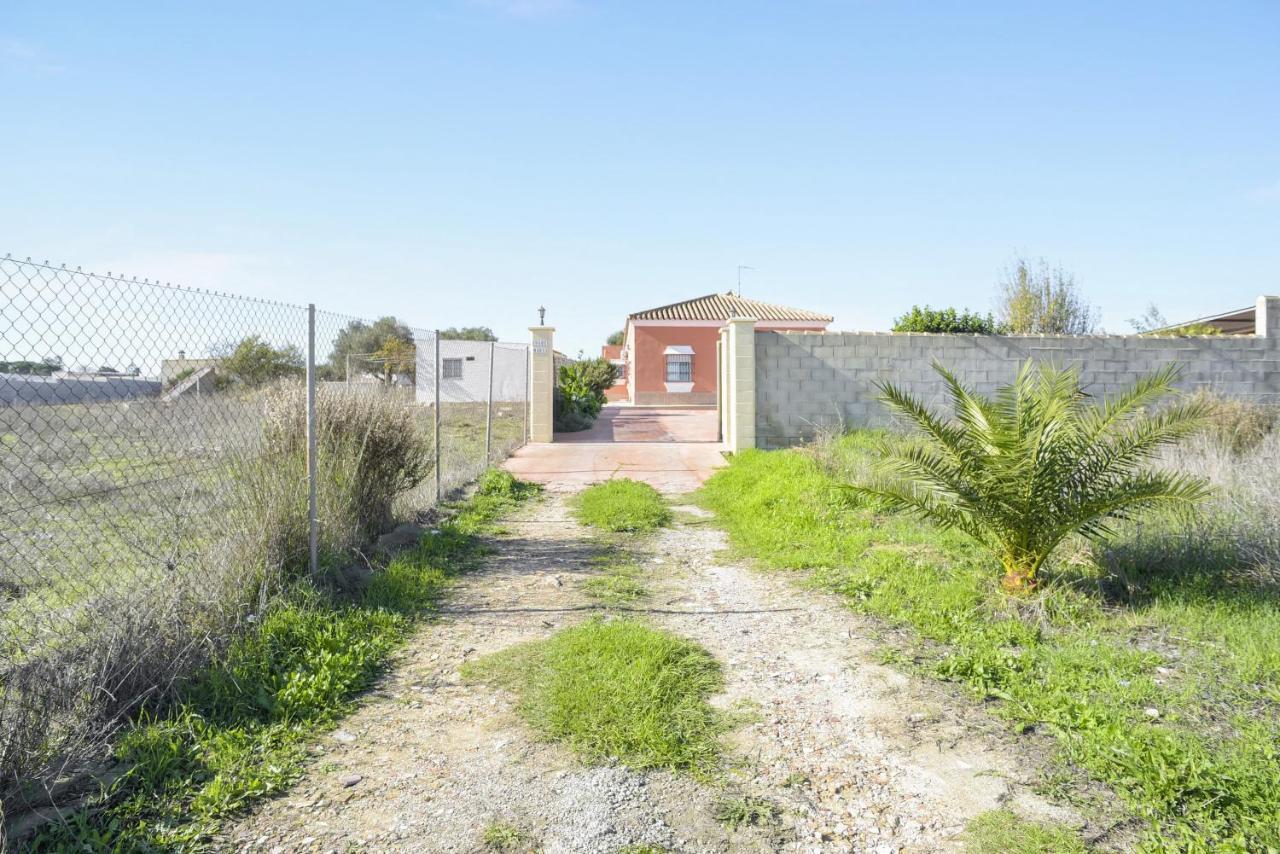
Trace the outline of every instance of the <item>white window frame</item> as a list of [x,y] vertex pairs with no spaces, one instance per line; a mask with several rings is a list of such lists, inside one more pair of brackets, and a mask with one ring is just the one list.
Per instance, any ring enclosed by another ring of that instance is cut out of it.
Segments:
[[[664,379],[666,383],[675,384],[691,384],[693,380],[693,353],[688,353],[664,353],[665,363]],[[673,367],[683,366],[683,370],[677,370],[673,376]]]

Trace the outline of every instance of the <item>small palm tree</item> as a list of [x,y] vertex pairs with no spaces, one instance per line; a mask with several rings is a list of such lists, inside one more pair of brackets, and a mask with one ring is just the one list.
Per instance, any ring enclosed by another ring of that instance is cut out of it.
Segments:
[[956,414],[948,421],[890,383],[879,384],[884,403],[920,430],[922,440],[889,443],[876,476],[854,490],[880,499],[889,507],[913,512],[946,528],[959,528],[997,556],[1004,567],[1003,587],[1013,593],[1034,589],[1044,561],[1065,538],[1076,533],[1099,540],[1114,533],[1109,524],[1157,504],[1191,504],[1208,494],[1205,481],[1185,475],[1151,470],[1147,465],[1158,450],[1195,432],[1208,411],[1203,401],[1192,399],[1150,413],[1147,408],[1171,392],[1179,370],[1173,365],[1140,380],[1127,391],[1095,404],[1080,388],[1078,372],[1034,365],[1028,360],[1012,385],[1001,386],[991,398],[976,394],[936,361],[933,368],[943,377]]

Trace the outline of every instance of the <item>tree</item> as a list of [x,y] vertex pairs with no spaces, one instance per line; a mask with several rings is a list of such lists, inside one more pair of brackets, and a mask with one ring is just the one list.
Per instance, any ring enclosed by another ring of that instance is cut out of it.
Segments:
[[1000,331],[993,317],[970,312],[966,309],[959,313],[953,308],[933,309],[928,306],[923,307],[913,306],[910,312],[896,319],[893,328],[893,332],[910,332],[972,334],[996,334]]
[[615,346],[624,344],[626,336],[625,330],[619,330],[607,336],[606,345]]
[[384,382],[388,385],[392,385],[395,373],[413,374],[416,364],[416,349],[414,345],[394,336],[390,336],[384,340],[382,347],[377,350],[372,358],[381,361],[384,374]]
[[1176,327],[1171,326],[1154,303],[1149,303],[1145,312],[1137,318],[1132,318],[1128,321],[1140,335],[1157,333],[1170,336],[1187,337],[1209,336],[1222,334],[1222,330],[1218,327],[1203,323],[1191,323]]
[[361,361],[356,356],[367,357],[380,349],[390,336],[412,345],[414,338],[408,326],[391,316],[384,316],[371,324],[360,320],[353,320],[338,333],[323,373],[326,379],[347,379],[348,362],[347,357],[352,355],[351,370],[356,370]]
[[1073,275],[1060,267],[1051,267],[1042,259],[1035,263],[1019,257],[1005,273],[999,285],[998,307],[997,312],[1002,325],[1013,334],[1040,334],[1081,335],[1095,332],[1098,325],[1098,310],[1083,299]]
[[457,328],[453,327],[440,331],[440,339],[445,340],[462,340],[473,341],[496,342],[498,338],[489,327],[478,326]]
[[241,340],[219,357],[218,371],[226,380],[252,387],[256,387],[284,377],[301,376],[305,370],[305,361],[301,352],[293,345],[274,347],[255,334]]
[[963,531],[999,558],[1004,570],[1003,587],[1012,593],[1033,590],[1044,562],[1064,539],[1076,533],[1099,541],[1114,533],[1110,523],[1156,505],[1186,505],[1207,495],[1206,482],[1187,475],[1150,470],[1148,464],[1157,451],[1195,432],[1209,413],[1206,401],[1193,398],[1153,413],[1146,410],[1171,392],[1179,369],[1172,365],[1141,380],[1128,390],[1094,405],[1080,387],[1078,373],[1026,362],[1013,384],[1000,387],[992,398],[976,394],[940,365],[933,365],[946,384],[956,417],[949,421],[890,383],[880,384],[883,402],[919,430],[920,441],[887,442],[877,474],[853,490],[880,499],[888,508],[909,511],[943,526]]

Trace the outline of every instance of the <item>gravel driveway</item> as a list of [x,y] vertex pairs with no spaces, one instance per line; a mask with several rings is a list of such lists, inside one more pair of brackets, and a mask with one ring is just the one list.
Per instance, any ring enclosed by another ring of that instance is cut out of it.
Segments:
[[[225,830],[223,848],[258,851],[484,851],[480,836],[490,824],[507,824],[528,833],[529,849],[550,852],[612,852],[640,843],[680,852],[771,851],[933,851],[954,849],[966,821],[982,811],[1009,804],[1031,817],[1076,820],[1028,792],[1033,765],[990,725],[989,718],[954,696],[878,664],[873,625],[825,596],[800,590],[783,575],[753,572],[724,558],[725,536],[685,507],[676,526],[628,545],[645,571],[652,595],[635,609],[654,622],[703,643],[725,666],[727,690],[714,701],[745,721],[728,737],[730,765],[722,779],[701,782],[679,775],[582,764],[562,746],[538,742],[513,713],[511,695],[459,680],[459,667],[468,659],[551,634],[598,611],[578,588],[603,545],[568,516],[563,496],[550,493],[509,520],[484,568],[461,579],[440,619],[422,628],[366,703],[316,746],[306,777],[291,790]],[[718,800],[744,796],[764,798],[781,808],[781,818],[771,826],[730,830],[713,817]]]

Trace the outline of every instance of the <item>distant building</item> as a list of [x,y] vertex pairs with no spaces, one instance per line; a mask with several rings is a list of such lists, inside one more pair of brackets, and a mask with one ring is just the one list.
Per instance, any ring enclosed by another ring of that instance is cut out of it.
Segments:
[[717,401],[717,346],[721,329],[730,318],[755,318],[758,330],[823,332],[834,319],[830,315],[758,301],[727,292],[712,294],[631,314],[627,320],[625,338],[619,356],[625,367],[625,399],[636,405],[715,405]]
[[[440,382],[440,398],[442,403],[484,402],[489,399],[490,380],[489,369],[491,354],[496,355],[492,383],[494,402],[524,402],[527,398],[527,382],[528,360],[524,347],[480,341],[441,339],[439,343],[440,363],[438,371]],[[434,361],[434,348],[418,346],[416,357],[416,401],[428,404],[434,402],[437,371]],[[560,365],[563,354],[556,353],[556,363]]]
[[1274,327],[1280,327],[1280,317],[1275,316],[1280,304],[1280,297],[1272,296],[1260,296],[1254,306],[1244,308],[1212,315],[1154,330],[1149,334],[1176,334],[1181,330],[1189,328],[1207,329],[1216,329],[1218,334],[1234,336],[1258,336],[1269,337],[1266,331],[1269,322],[1274,334]]
[[181,377],[189,376],[199,369],[206,367],[217,367],[221,360],[214,358],[187,358],[185,354],[180,351],[175,359],[162,359],[160,380],[163,385],[168,387]]

